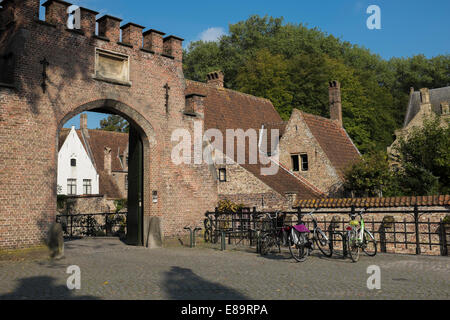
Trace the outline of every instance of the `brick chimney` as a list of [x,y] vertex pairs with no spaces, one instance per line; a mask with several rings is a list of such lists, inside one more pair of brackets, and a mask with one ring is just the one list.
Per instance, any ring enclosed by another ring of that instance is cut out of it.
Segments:
[[111,148],[107,147],[105,147],[104,150],[104,171],[109,175],[113,174],[112,173],[112,163]]
[[340,87],[340,83],[337,81],[333,81],[329,83],[329,91],[330,113],[330,118],[334,121],[341,126],[343,126],[342,111],[341,92]]
[[224,73],[221,71],[217,71],[207,74],[207,83],[214,86],[222,88],[224,87]]
[[88,125],[88,121],[87,114],[81,114],[80,117],[80,129],[82,133],[85,137],[89,138]]

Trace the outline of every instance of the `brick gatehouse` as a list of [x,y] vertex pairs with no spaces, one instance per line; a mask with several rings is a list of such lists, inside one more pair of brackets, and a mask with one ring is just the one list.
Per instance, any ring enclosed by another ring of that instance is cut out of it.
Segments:
[[[216,182],[206,165],[173,165],[170,159],[172,147],[177,144],[171,141],[171,133],[176,127],[192,130],[193,117],[183,114],[186,105],[185,82],[182,67],[182,39],[174,36],[163,37],[164,33],[150,29],[143,34],[144,27],[133,23],[120,26],[120,19],[106,15],[96,21],[97,12],[84,8],[80,9],[81,29],[67,29],[69,3],[62,1],[49,1],[45,2],[45,21],[39,20],[40,0],[6,0],[1,3],[0,20],[0,182],[0,248],[15,248],[32,246],[42,242],[51,223],[55,221],[58,141],[59,132],[66,121],[84,111],[103,111],[121,115],[132,124],[134,134],[142,143],[143,152],[142,171],[143,194],[139,200],[144,216],[143,226],[148,226],[149,217],[160,217],[162,230],[166,236],[181,233],[185,225],[198,223],[206,210],[213,208],[217,200]],[[98,21],[98,36],[94,33]],[[140,232],[147,234],[144,227]]]

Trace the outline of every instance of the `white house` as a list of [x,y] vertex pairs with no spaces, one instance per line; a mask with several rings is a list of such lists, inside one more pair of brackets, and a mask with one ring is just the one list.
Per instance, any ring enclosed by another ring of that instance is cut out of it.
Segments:
[[58,193],[64,195],[71,195],[75,196],[86,195],[95,195],[99,194],[99,175],[78,134],[73,126],[58,153],[58,173],[57,175]]

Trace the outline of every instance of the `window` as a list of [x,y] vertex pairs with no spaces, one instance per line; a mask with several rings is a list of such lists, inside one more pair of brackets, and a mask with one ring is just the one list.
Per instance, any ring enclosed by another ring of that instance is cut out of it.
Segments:
[[299,160],[299,156],[297,155],[293,155],[291,156],[292,160],[292,170],[295,172],[299,172],[300,170]]
[[77,163],[76,165],[77,162],[76,159],[72,159],[70,160],[71,164],[71,167],[76,167]]
[[302,156],[301,154],[301,159],[302,171],[308,171],[309,169],[308,155],[307,154],[303,154]]
[[68,179],[67,182],[67,191],[68,195],[76,195],[77,193],[77,188],[76,179]]
[[221,168],[223,169],[219,169],[219,181],[222,182],[226,182],[227,180],[227,173],[225,168]]
[[92,194],[92,180],[90,179],[84,179],[83,182],[83,193],[84,195],[88,195]]
[[128,175],[125,175],[125,190],[128,190]]
[[307,154],[303,154],[301,155],[293,155],[291,156],[292,160],[292,170],[295,172],[299,172],[301,168],[301,171],[308,171],[309,169],[308,155]]

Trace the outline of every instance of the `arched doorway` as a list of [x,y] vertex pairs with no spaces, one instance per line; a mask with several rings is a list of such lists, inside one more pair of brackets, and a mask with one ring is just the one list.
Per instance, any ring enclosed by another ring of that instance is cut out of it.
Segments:
[[118,115],[127,120],[130,126],[129,132],[128,153],[128,210],[126,222],[127,224],[126,242],[130,245],[143,246],[148,242],[144,232],[144,216],[149,212],[150,206],[150,193],[145,186],[145,181],[150,181],[150,167],[149,160],[150,150],[155,144],[155,138],[153,129],[149,122],[133,108],[119,101],[107,99],[102,100],[98,100],[87,103],[75,109],[65,116],[59,123],[58,133],[67,121],[78,114],[87,111],[102,113],[106,115]]

